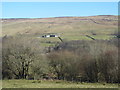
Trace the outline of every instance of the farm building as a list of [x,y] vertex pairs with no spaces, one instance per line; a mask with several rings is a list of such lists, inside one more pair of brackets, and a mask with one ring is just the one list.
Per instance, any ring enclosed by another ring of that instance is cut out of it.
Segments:
[[41,36],[45,38],[50,37],[59,37],[59,35],[52,34],[48,35],[50,34],[46,35]]

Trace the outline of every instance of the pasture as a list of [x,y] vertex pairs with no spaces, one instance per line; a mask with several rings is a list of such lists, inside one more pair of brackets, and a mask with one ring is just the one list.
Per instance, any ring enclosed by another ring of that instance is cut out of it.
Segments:
[[74,82],[64,81],[60,80],[62,81],[58,80],[53,81],[49,80],[3,80],[3,84],[2,82],[3,86],[1,87],[6,88],[118,88],[118,84],[113,84],[99,83],[82,83],[78,82],[80,83]]

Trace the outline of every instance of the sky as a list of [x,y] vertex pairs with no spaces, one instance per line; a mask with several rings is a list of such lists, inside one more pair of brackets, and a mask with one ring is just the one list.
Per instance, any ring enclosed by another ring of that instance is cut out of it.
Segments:
[[3,2],[119,2],[119,0],[0,0]]
[[0,17],[1,18],[44,18],[53,17],[74,16],[86,16],[103,15],[118,15],[118,3],[116,2],[3,2],[2,5],[2,17]]

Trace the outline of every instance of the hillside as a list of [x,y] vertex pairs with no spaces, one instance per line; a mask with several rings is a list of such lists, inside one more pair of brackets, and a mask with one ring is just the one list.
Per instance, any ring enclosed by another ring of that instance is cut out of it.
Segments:
[[69,40],[73,39],[74,40],[83,39],[83,38],[85,39],[84,35],[88,34],[89,35],[94,35],[95,38],[100,39],[107,39],[112,36],[110,36],[110,35],[117,31],[117,26],[118,20],[117,16],[107,15],[100,15],[98,16],[79,17],[63,17],[45,18],[37,18],[31,19],[33,18],[21,19],[4,19],[0,22],[2,22],[2,32],[3,36],[6,35],[12,35],[22,34],[30,36],[39,36],[45,33],[56,33],[60,34],[62,38]]
[[[119,40],[119,35],[117,34],[118,24],[118,20],[117,16],[103,15],[98,16],[80,17],[63,17],[45,18],[17,19],[4,19],[1,21],[3,25],[2,26],[3,31],[2,46],[2,71],[3,87],[10,88],[24,88],[28,87],[30,88],[34,87],[39,88],[97,88],[117,88],[117,84],[119,83],[118,72],[118,50],[119,46],[118,44]],[[118,38],[115,38],[115,33],[116,35]]]

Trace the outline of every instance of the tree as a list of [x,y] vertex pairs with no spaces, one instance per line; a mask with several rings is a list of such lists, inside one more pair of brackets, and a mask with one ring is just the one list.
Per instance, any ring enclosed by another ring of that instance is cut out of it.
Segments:
[[36,41],[33,39],[20,36],[16,36],[18,37],[14,37],[4,38],[3,41],[3,46],[2,50],[3,54],[2,56],[3,62],[3,78],[7,76],[4,75],[7,73],[12,73],[9,75],[12,75],[8,78],[17,78],[21,79],[19,78],[26,79],[28,77],[29,73],[29,71],[30,67],[34,60],[36,60],[36,55],[40,54],[42,50],[39,43],[36,44]]

